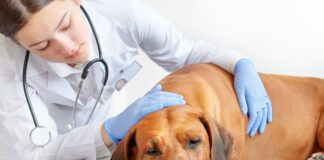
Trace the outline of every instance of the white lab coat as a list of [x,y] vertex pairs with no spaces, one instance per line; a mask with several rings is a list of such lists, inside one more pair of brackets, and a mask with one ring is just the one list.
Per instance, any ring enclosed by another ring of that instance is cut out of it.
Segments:
[[[110,70],[108,84],[97,108],[88,125],[82,126],[95,102],[102,75],[99,69],[92,71],[84,85],[78,106],[76,120],[78,127],[71,130],[73,115],[73,105],[77,91],[77,87],[84,64],[77,65],[74,69],[64,64],[46,62],[32,54],[29,61],[27,78],[29,93],[39,124],[48,127],[52,134],[52,139],[49,144],[42,148],[33,146],[29,135],[34,126],[24,95],[22,85],[22,67],[25,50],[6,37],[0,37],[0,159],[43,159],[47,160],[56,159],[105,159],[111,157],[114,146],[107,148],[104,144],[100,134],[100,129],[104,120],[117,114],[124,110],[125,96],[122,92],[117,92],[113,87],[121,75],[121,71],[126,69],[133,61],[140,48],[154,61],[166,70],[171,71],[188,64],[209,62],[217,65],[232,73],[236,62],[243,57],[240,53],[226,48],[218,47],[202,42],[196,42],[184,39],[171,23],[151,8],[140,2],[132,0],[84,0],[83,5],[91,16],[99,36],[103,52],[103,57],[108,63]],[[90,58],[97,57],[96,43],[92,43],[92,52]]]

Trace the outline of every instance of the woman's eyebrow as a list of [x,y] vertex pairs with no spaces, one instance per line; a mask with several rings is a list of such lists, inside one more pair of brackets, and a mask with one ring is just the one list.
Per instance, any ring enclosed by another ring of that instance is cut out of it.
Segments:
[[[68,12],[65,12],[61,19],[59,23],[55,28],[55,32],[63,22],[65,18],[66,17]],[[48,40],[42,40],[42,41],[34,43],[30,45],[29,44],[29,48],[36,46],[39,44],[44,42]]]

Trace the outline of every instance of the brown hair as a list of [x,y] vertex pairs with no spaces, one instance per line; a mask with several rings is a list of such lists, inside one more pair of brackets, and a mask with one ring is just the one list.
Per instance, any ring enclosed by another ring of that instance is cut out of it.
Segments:
[[0,7],[0,33],[8,37],[14,38],[13,37],[27,22],[29,17],[33,14],[37,12],[52,1],[54,0],[1,0]]

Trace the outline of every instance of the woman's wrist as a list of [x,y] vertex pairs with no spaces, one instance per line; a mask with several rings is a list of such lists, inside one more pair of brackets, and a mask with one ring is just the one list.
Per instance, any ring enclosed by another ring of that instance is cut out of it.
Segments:
[[106,132],[103,125],[102,124],[101,131],[101,135],[104,142],[107,147],[109,147],[113,144]]

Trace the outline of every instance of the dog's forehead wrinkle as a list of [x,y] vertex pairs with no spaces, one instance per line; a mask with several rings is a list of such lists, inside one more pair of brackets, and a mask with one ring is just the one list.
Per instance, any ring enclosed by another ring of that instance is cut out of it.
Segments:
[[154,137],[148,142],[150,143],[152,147],[156,147],[155,148],[159,146],[159,144],[163,141],[163,137],[162,137],[158,135]]

